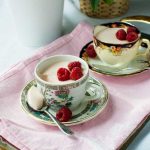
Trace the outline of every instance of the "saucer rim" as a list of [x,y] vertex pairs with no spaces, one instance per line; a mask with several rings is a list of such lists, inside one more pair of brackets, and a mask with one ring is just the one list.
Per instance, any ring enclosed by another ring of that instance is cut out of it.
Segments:
[[[105,94],[105,101],[102,107],[96,111],[97,112],[93,114],[87,117],[86,117],[80,121],[74,121],[76,120],[72,121],[66,122],[61,122],[67,126],[72,126],[81,124],[91,120],[98,116],[106,107],[109,101],[109,96],[108,91],[105,85],[100,81],[90,76],[88,76],[95,80],[101,84],[104,90]],[[34,79],[30,81],[25,85],[20,94],[20,105],[23,111],[30,117],[39,122],[43,124],[54,126],[57,126],[53,121],[49,120],[50,121],[43,120],[39,118],[38,118],[30,113],[31,112],[27,111],[23,105],[22,100],[22,95],[27,86],[31,83],[35,81],[35,79]],[[88,105],[88,102],[85,104]]]
[[[145,69],[147,68],[143,69],[142,69],[138,71],[131,73],[127,73],[121,74],[113,73],[105,71],[94,69],[93,68],[93,67],[89,65],[88,61],[85,60],[86,61],[88,65],[90,70],[93,72],[97,74],[109,76],[120,77],[126,77],[136,75],[140,73],[142,73],[149,70]],[[94,42],[92,41],[91,41],[87,43],[82,47],[81,51],[80,49],[79,57],[84,60],[83,57],[82,56],[83,52],[85,52],[86,47],[90,44]]]

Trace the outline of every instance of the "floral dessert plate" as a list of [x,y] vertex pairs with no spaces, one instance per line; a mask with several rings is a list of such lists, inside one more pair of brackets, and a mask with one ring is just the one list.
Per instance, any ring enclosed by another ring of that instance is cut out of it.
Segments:
[[[87,91],[85,97],[83,100],[80,105],[77,109],[72,111],[72,117],[68,122],[64,122],[64,124],[68,126],[80,124],[87,121],[92,119],[102,112],[107,105],[108,101],[108,92],[105,86],[99,81],[98,81],[91,77],[89,77],[87,84],[90,84],[87,86],[93,86],[96,90],[95,94],[96,94],[100,95],[98,96],[99,98],[88,101],[87,98],[88,93]],[[32,86],[36,86],[36,84],[35,80],[33,80],[27,84],[22,91],[20,100],[22,109],[31,117],[36,120],[42,123],[49,125],[56,126],[54,122],[44,113],[35,111],[30,108],[27,103],[27,95],[29,90]],[[49,111],[55,116],[58,109],[56,108],[51,108],[51,107],[47,110]]]
[[87,52],[86,54],[86,49],[91,43],[92,45],[92,41],[88,43],[82,48],[82,50],[80,52],[80,58],[84,59],[88,64],[90,69],[91,70],[97,73],[106,74],[104,75],[119,76],[124,76],[136,74],[144,71],[150,69],[150,64],[148,63],[142,63],[144,62],[148,62],[147,57],[146,59],[146,55],[140,55],[135,58],[131,63],[129,63],[127,67],[122,69],[120,68],[121,69],[117,68],[114,68],[109,65],[106,65],[108,64],[102,62],[98,57],[94,58],[92,58],[88,57]]

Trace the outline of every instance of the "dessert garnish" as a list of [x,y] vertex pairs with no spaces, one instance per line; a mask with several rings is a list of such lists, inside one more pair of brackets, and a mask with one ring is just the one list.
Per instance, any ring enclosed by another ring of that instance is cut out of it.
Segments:
[[73,61],[75,62],[70,62],[68,65],[68,69],[71,71],[74,67],[78,67],[81,68],[81,63],[78,61]]
[[86,51],[87,55],[91,58],[94,58],[98,55],[96,53],[93,45],[89,45],[86,49]]
[[127,30],[127,34],[131,32],[137,32],[137,29],[134,27],[128,27]]
[[81,67],[81,63],[77,61],[72,61],[74,62],[70,62],[68,65],[68,69],[64,68],[59,68],[57,72],[57,76],[59,81],[66,81],[70,79],[72,80],[76,80],[80,79],[83,75],[82,68]]
[[127,30],[127,34],[126,31],[123,29],[119,29],[116,33],[116,38],[120,40],[127,40],[128,42],[132,42],[136,40],[138,37],[137,29],[134,27],[128,27]]
[[138,38],[138,34],[135,32],[129,32],[126,37],[126,40],[130,42],[134,41]]
[[83,76],[82,69],[78,67],[74,67],[71,72],[70,75],[70,79],[74,80],[78,80],[79,79]]
[[60,81],[65,81],[70,79],[70,73],[68,69],[64,68],[59,68],[57,72],[57,76]]
[[58,110],[57,114],[56,112],[56,117],[59,121],[63,122],[66,122],[70,120],[72,116],[72,112],[71,111],[68,107],[65,106]]
[[124,29],[121,29],[117,31],[116,34],[117,39],[122,40],[126,40],[126,35],[127,35]]

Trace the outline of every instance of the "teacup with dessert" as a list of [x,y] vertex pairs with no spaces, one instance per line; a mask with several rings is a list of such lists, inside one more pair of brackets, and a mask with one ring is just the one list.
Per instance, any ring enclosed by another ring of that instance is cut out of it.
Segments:
[[88,90],[89,94],[86,99],[89,100],[96,98],[95,99],[99,97],[99,94],[95,94],[96,90],[95,88],[95,92],[89,89],[89,84],[87,87],[87,84],[89,76],[89,69],[87,63],[82,59],[78,57],[71,55],[56,55],[45,59],[45,60],[40,61],[35,68],[34,75],[35,73],[35,78],[37,85],[37,87],[41,92],[44,97],[47,104],[51,106],[57,107],[66,106],[70,108],[72,110],[77,108],[77,107],[82,101],[85,97]]
[[36,112],[35,110],[42,110],[46,105],[46,110],[55,116],[59,121],[63,122],[67,125],[73,125],[82,123],[87,121],[95,117],[106,107],[108,100],[108,93],[106,87],[99,81],[90,76],[89,75],[89,68],[87,63],[82,59],[78,57],[71,55],[54,55],[56,56],[51,56],[43,60],[39,61],[35,67],[34,71],[35,79],[28,83],[24,88],[21,93],[21,105],[24,111],[31,116],[37,120],[43,123],[43,122],[49,125],[55,125],[52,119],[48,118],[48,116],[44,114],[40,111]]
[[[120,22],[116,22],[112,23],[108,23],[100,25],[98,25],[94,27],[93,36],[93,43],[87,45],[85,50],[87,54],[90,58],[98,58],[104,66],[108,67],[108,69],[117,70],[126,68],[136,57],[145,56],[149,53],[150,53],[150,42],[148,39],[144,39],[141,37],[141,33],[138,28],[133,25],[129,23]],[[98,61],[92,63],[96,63],[98,67]]]

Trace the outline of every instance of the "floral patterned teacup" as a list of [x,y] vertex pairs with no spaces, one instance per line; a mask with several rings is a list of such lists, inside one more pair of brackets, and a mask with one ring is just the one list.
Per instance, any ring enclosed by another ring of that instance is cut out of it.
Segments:
[[[71,109],[75,109],[82,101],[84,99],[87,87],[86,88],[89,75],[89,71],[87,63],[85,61],[78,57],[70,55],[55,55],[57,56],[52,56],[38,63],[35,68],[35,72],[34,72],[37,85],[44,97],[47,104],[53,107],[57,107],[58,108],[64,106],[70,107]],[[78,61],[82,64],[82,68],[84,71],[84,72],[83,76],[79,79],[75,81],[69,82],[70,83],[64,82],[63,84],[63,80],[61,83],[53,83],[43,80],[41,77],[42,72],[50,66],[59,61],[66,61],[70,62],[74,61]],[[96,98],[96,95],[91,95],[93,96],[88,96],[88,100]]]
[[[95,50],[97,54],[101,61],[108,65],[112,67],[123,68],[127,66],[137,55],[145,54],[148,52],[149,52],[150,47],[150,43],[148,39],[141,39],[141,34],[139,30],[133,25],[128,23],[120,22],[116,22],[112,23],[109,23],[96,26],[95,25],[93,36],[93,41]],[[115,33],[120,29],[128,30],[126,29],[129,27],[134,27],[135,30],[136,28],[136,32],[138,35],[137,39],[131,42],[126,41],[128,40],[120,41],[116,38],[116,37]],[[107,34],[107,36],[104,35],[104,31],[108,31]]]

